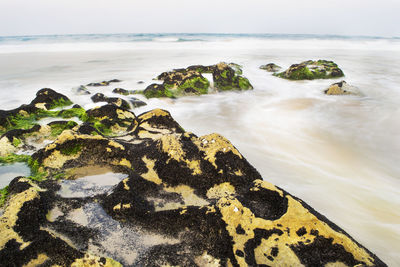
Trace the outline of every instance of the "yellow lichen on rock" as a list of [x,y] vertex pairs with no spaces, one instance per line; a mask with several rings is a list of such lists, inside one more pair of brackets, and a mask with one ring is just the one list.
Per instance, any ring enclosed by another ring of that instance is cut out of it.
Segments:
[[6,136],[3,136],[0,140],[0,156],[3,157],[11,153],[13,153],[17,151],[17,149],[10,141]]
[[281,197],[283,197],[283,191],[279,189],[274,185],[264,180],[256,179],[258,180],[253,181],[254,187],[253,187],[249,190],[253,191],[257,191],[261,188],[267,189],[269,190],[278,192]]
[[198,266],[207,267],[217,267],[221,266],[220,259],[217,259],[207,253],[207,251],[205,251],[202,255],[195,258],[195,262]]
[[170,116],[171,115],[167,112],[161,109],[155,109],[153,110],[152,110],[143,114],[138,117],[139,120],[144,121],[149,119],[153,117],[168,116]]
[[178,185],[180,186],[170,187],[163,187],[166,192],[174,193],[178,193],[182,197],[185,206],[204,206],[209,204],[209,202],[195,194],[194,189],[189,186],[185,185]]
[[[116,111],[118,118],[123,120],[124,119],[135,119],[135,115],[131,112],[122,110],[123,109],[117,109]],[[121,102],[122,104],[122,100],[119,99]]]
[[118,148],[122,150],[125,150],[124,146],[112,140],[110,141],[109,141],[108,145],[113,147]]
[[[302,244],[311,244],[317,236],[310,233],[312,231],[317,232],[319,236],[328,239],[332,239],[334,244],[339,244],[357,260],[371,267],[373,259],[369,255],[367,251],[359,246],[347,236],[334,230],[327,224],[319,219],[308,210],[302,206],[300,202],[287,195],[288,203],[288,211],[278,219],[274,220],[267,220],[262,218],[256,217],[250,209],[242,205],[238,199],[222,198],[218,201],[217,205],[227,226],[226,227],[234,242],[233,249],[234,254],[238,250],[244,251],[244,247],[247,242],[255,237],[254,232],[255,229],[260,229],[277,232],[272,234],[266,239],[262,238],[262,242],[258,247],[254,249],[254,253],[257,264],[264,264],[272,266],[301,266],[300,260],[290,247]],[[277,248],[279,252],[272,261],[267,257],[272,248]],[[235,256],[241,266],[247,266],[243,257]],[[243,234],[238,234],[235,229],[240,225],[244,232]],[[301,234],[296,233],[301,229]]]
[[145,163],[148,170],[148,172],[146,173],[141,174],[142,178],[143,178],[146,180],[153,182],[158,185],[162,184],[162,180],[159,178],[158,174],[154,171],[155,160],[148,159],[145,155],[142,159],[143,162]]
[[71,267],[122,267],[122,264],[121,264],[116,261],[109,258],[102,258],[106,260],[104,264],[102,259],[101,261],[101,257],[92,255],[87,253],[86,253],[83,258],[79,259],[76,259],[71,265]]
[[50,144],[45,147],[45,151],[48,151],[56,148],[58,144],[59,145],[62,144],[68,141],[79,139],[83,139],[88,140],[88,139],[93,140],[105,140],[105,138],[100,135],[94,135],[96,136],[90,135],[82,135],[75,132],[71,130],[64,130],[53,143]]
[[24,110],[20,110],[18,113],[22,116],[25,117],[29,117],[29,113],[28,112]]
[[218,199],[224,197],[228,197],[236,194],[234,186],[232,186],[229,182],[225,182],[214,186],[207,191],[207,197],[210,199]]
[[47,110],[46,105],[45,107],[46,103],[38,103],[34,105],[36,106],[35,107],[40,109]]
[[130,178],[125,178],[127,179],[122,180],[124,187],[124,189],[128,191],[129,189],[130,191],[130,188],[128,184],[127,183],[129,179]]
[[23,205],[27,202],[39,197],[38,191],[33,188],[30,188],[18,194],[12,195],[8,202],[7,206],[5,208],[4,213],[0,218],[0,249],[3,249],[5,245],[9,240],[14,239],[21,244],[20,249],[24,248],[30,244],[30,242],[25,242],[13,229],[18,219],[18,214]]
[[[166,153],[167,153],[169,157],[179,162],[185,162],[188,168],[192,169],[192,174],[195,175],[201,174],[202,172],[200,168],[200,160],[190,160],[186,158],[186,154],[183,150],[181,141],[178,139],[180,139],[180,135],[174,134],[170,134],[168,135],[163,135],[160,140],[161,144],[161,150]],[[168,159],[166,163],[170,162],[169,161]]]
[[71,155],[65,155],[60,152],[61,151],[55,150],[49,156],[43,160],[42,166],[50,168],[57,169],[61,168],[67,161],[79,158],[79,157],[81,153],[80,151],[75,154]]
[[46,262],[49,258],[46,254],[38,254],[40,255],[36,255],[38,256],[27,263],[28,264],[23,265],[23,267],[34,267],[42,264]]
[[215,133],[197,138],[196,137],[193,141],[199,149],[205,153],[205,159],[209,161],[211,163],[217,168],[217,166],[215,162],[217,153],[220,152],[226,153],[230,151],[236,155],[241,159],[243,158],[241,154],[239,152],[227,139],[220,135]]

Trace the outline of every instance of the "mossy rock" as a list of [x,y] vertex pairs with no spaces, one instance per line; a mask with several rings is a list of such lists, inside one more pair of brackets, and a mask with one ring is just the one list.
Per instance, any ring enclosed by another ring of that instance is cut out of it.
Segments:
[[322,79],[326,79],[343,77],[344,75],[343,71],[339,68],[337,64],[332,61],[322,60],[315,61],[309,60],[298,64],[294,64],[289,67],[286,71],[274,74],[275,76],[291,80],[305,80]]
[[157,80],[163,81],[163,84],[150,84],[142,93],[148,98],[168,97],[173,98],[184,96],[208,94],[211,83],[201,74],[206,73],[213,75],[214,88],[216,91],[239,90],[248,90],[253,88],[248,79],[242,76],[242,66],[232,63],[227,64],[223,62],[213,65],[208,66],[198,65],[188,66],[187,68],[175,69],[169,72],[164,72],[157,76]]
[[55,117],[59,116],[60,111],[50,110],[56,108],[60,108],[71,105],[73,104],[69,98],[49,88],[45,88],[38,91],[34,100],[30,104],[26,105],[22,105],[18,108],[11,110],[0,110],[0,135],[10,130],[15,129],[29,129],[33,127],[36,123],[39,120],[46,117]]
[[[253,88],[248,79],[239,75],[241,75],[241,70],[240,65],[234,64],[232,63],[229,65],[223,62],[216,64],[213,71],[213,75],[214,85],[216,89],[221,91],[234,90],[248,90]],[[233,66],[234,68],[230,67]]]

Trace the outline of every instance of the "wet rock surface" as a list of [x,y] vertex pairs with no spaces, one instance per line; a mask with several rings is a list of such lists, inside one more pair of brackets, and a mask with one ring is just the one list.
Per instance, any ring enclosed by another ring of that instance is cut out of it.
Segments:
[[268,64],[260,66],[260,69],[266,70],[268,72],[277,72],[282,69],[281,68],[281,67],[277,65],[274,63],[268,63]]
[[342,82],[335,83],[331,85],[325,90],[324,91],[325,94],[330,95],[361,95],[361,93],[358,88],[350,85],[344,81],[340,81]]
[[275,76],[291,80],[306,80],[321,79],[325,79],[343,77],[344,75],[343,71],[339,68],[337,64],[332,61],[322,60],[314,61],[310,60],[297,64],[293,64],[286,70],[282,72],[274,74]]
[[172,98],[189,95],[199,95],[209,93],[211,86],[211,82],[202,75],[205,74],[212,74],[213,80],[213,91],[240,90],[248,90],[253,88],[248,79],[242,76],[242,68],[240,65],[233,63],[227,64],[222,62],[215,65],[208,66],[198,65],[189,66],[189,67],[161,73],[156,79],[163,82],[160,84],[151,84],[144,90],[142,92],[147,98],[160,97],[168,97]]
[[[183,129],[166,110],[155,109],[137,116],[130,111],[110,104],[80,113],[83,121],[79,125],[67,122],[56,121],[44,126],[57,128],[57,136],[30,155],[21,156],[9,153],[0,158],[2,162],[26,161],[31,170],[31,177],[16,177],[2,194],[5,200],[0,219],[0,262],[5,266],[41,265],[86,266],[215,266],[386,266],[383,262],[338,227],[301,200],[262,179],[260,175],[228,140],[216,133],[199,137]],[[33,129],[9,129],[2,137],[7,139],[33,132],[39,133],[41,125]],[[16,153],[22,148],[17,145]],[[61,112],[68,113],[70,109]]]

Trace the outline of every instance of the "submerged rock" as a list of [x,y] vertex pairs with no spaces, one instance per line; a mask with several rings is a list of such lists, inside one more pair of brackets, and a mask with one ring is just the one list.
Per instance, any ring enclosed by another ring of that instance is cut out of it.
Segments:
[[[258,172],[228,140],[216,133],[199,137],[183,129],[166,110],[155,109],[138,116],[113,104],[86,111],[88,118],[87,122],[63,131],[55,141],[36,151],[28,160],[36,179],[19,177],[11,182],[0,222],[0,262],[8,262],[17,266],[38,264],[67,266],[88,263],[98,266],[163,266],[325,266],[329,265],[352,266],[386,266],[382,261],[333,223],[296,197],[264,180]],[[91,190],[86,186],[95,183],[95,175],[103,174],[102,179],[106,179],[109,172],[117,173],[122,180],[113,188],[109,182],[100,182],[94,186],[107,185],[99,190]],[[89,190],[90,194],[59,193],[61,189],[58,179],[70,179],[65,183],[71,191],[76,187]],[[91,120],[108,126],[111,133],[108,137],[98,133]],[[84,188],[73,185],[74,179],[91,176]],[[120,127],[125,131],[120,135]]]
[[128,90],[121,88],[114,88],[112,92],[117,94],[124,95],[134,94],[135,92],[135,90]]
[[339,68],[337,64],[332,61],[322,60],[315,61],[309,60],[298,64],[294,64],[289,67],[286,71],[278,73],[274,73],[275,76],[291,80],[306,80],[321,79],[325,79],[343,77],[344,75],[343,71]]
[[90,83],[85,86],[91,86],[95,87],[104,86],[108,86],[112,83],[122,82],[120,81],[122,80],[116,79],[111,79],[113,80],[99,82],[91,83]]
[[330,95],[361,95],[360,91],[356,87],[348,85],[345,81],[340,81],[342,82],[335,83],[331,85],[325,90],[324,91],[325,94]]
[[235,90],[248,90],[253,88],[247,78],[242,76],[242,70],[240,65],[233,63],[227,64],[222,62],[215,65],[208,66],[198,65],[189,66],[185,69],[178,69],[168,72],[164,72],[157,76],[157,80],[163,81],[163,84],[151,84],[142,92],[147,98],[160,97],[168,97],[172,98],[182,96],[208,94],[211,84],[202,74],[207,73],[212,74],[213,77],[214,89],[218,91]]
[[281,67],[273,63],[268,63],[268,64],[260,66],[260,69],[267,70],[265,71],[272,72],[278,72],[281,68]]
[[86,86],[80,85],[81,86],[72,89],[73,92],[78,95],[87,95],[91,94],[87,88]]

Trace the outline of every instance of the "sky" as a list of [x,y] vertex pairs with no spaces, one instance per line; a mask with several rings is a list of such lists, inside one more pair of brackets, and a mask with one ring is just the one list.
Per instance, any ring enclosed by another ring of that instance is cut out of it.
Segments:
[[204,0],[200,1],[178,0],[62,0],[0,0],[0,36],[31,35],[60,34],[115,33],[274,33],[307,34],[358,35],[391,37],[400,35],[400,0],[273,0]]

